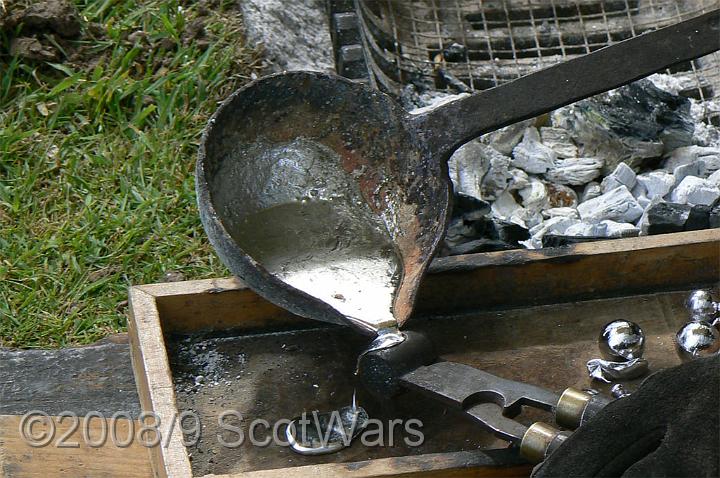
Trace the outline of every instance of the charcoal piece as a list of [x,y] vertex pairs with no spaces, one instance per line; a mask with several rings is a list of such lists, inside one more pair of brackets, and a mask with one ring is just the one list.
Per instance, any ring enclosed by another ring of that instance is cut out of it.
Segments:
[[456,192],[479,198],[494,200],[500,194],[508,188],[508,182],[512,180],[514,176],[510,170],[510,158],[500,153],[490,146],[475,140],[467,143],[460,148],[453,154],[448,162],[449,173]]
[[685,231],[701,230],[709,228],[711,207],[699,205],[692,207],[684,228]]
[[467,56],[468,52],[467,47],[461,44],[454,42],[443,49],[443,56],[446,61],[451,62],[463,62],[467,60]]
[[481,141],[491,146],[499,152],[505,155],[510,155],[513,150],[523,137],[527,129],[534,124],[534,118],[513,124],[482,136]]
[[691,213],[692,205],[662,202],[650,207],[647,212],[647,233],[651,235],[679,232],[683,231]]
[[458,217],[451,220],[445,239],[446,245],[451,248],[475,239],[491,236],[495,234],[494,225],[490,219],[482,217],[474,220]]
[[628,190],[632,190],[636,183],[636,174],[626,163],[619,163],[614,171],[604,178],[601,183],[602,192],[606,193],[621,186],[626,186]]
[[607,240],[607,237],[589,236],[570,236],[554,234],[547,234],[542,237],[542,247],[560,247],[574,244]]
[[539,133],[536,128],[532,127],[526,130],[522,140],[513,150],[513,156],[512,165],[525,171],[532,174],[542,174],[548,171],[554,164],[557,159],[557,155],[555,151],[541,143]]
[[540,130],[541,139],[544,144],[554,150],[559,158],[578,158],[578,151],[577,147],[573,142],[567,130],[561,128],[547,127],[542,127]]
[[517,224],[506,221],[496,221],[494,224],[496,235],[498,239],[510,245],[520,247],[519,242],[530,238],[530,234],[528,230]]
[[720,205],[718,205],[711,209],[711,210],[709,214],[709,227],[712,228],[720,228]]
[[571,138],[579,146],[582,156],[605,158],[605,172],[610,173],[622,161],[634,169],[641,167],[648,159],[659,158],[665,152],[672,151],[680,147],[691,145],[695,126],[690,109],[692,103],[686,98],[660,90],[648,80],[641,80],[602,95],[591,98],[557,110],[552,114],[553,126],[569,130]]
[[478,239],[460,244],[452,247],[448,247],[447,251],[447,255],[458,255],[500,251],[516,249],[520,248],[520,246],[508,244],[500,240],[482,238],[484,239]]
[[464,214],[471,213],[473,214],[478,213],[485,215],[490,212],[490,204],[480,199],[460,193],[456,193],[453,198],[452,218],[459,217]]
[[452,255],[512,249],[521,247],[519,241],[529,239],[529,232],[523,227],[511,222],[491,218],[488,214],[490,207],[485,201],[461,194],[456,194],[454,198],[453,215],[445,239],[445,255]]
[[692,176],[687,176],[680,183],[670,194],[670,199],[674,202],[683,204],[698,205],[714,205],[720,198],[720,188],[703,179]]
[[638,185],[640,185],[644,190],[644,192],[648,199],[652,199],[657,196],[661,198],[667,195],[671,190],[675,183],[675,179],[673,175],[663,171],[653,171],[645,174],[641,174],[636,177]]
[[604,165],[604,160],[601,158],[576,158],[558,159],[545,175],[546,179],[554,183],[578,186],[584,185],[599,177]]
[[590,222],[598,221],[606,219],[621,222],[634,222],[643,215],[643,209],[625,185],[619,187],[594,198],[581,203],[577,208],[580,215],[583,220]]

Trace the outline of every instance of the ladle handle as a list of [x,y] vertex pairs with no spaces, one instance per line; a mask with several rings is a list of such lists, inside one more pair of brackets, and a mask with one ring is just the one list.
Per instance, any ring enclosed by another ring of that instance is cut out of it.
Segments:
[[694,18],[623,41],[582,56],[539,71],[500,86],[454,101],[411,119],[415,123],[416,131],[425,136],[428,145],[438,154],[446,157],[458,147],[476,137],[516,122],[535,117],[582,99],[613,89],[677,64],[720,50],[720,8]]

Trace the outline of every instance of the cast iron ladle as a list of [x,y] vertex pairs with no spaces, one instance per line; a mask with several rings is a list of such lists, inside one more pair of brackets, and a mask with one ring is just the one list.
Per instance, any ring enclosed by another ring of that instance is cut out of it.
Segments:
[[224,264],[262,296],[298,315],[340,324],[350,323],[369,333],[403,324],[411,314],[419,283],[447,226],[451,187],[446,163],[455,148],[480,135],[628,83],[668,67],[720,50],[720,9],[701,16],[627,40],[521,78],[507,84],[457,100],[420,115],[409,115],[389,96],[338,76],[307,72],[290,72],[263,78],[231,94],[212,117],[201,141],[196,183],[201,219],[211,242]]

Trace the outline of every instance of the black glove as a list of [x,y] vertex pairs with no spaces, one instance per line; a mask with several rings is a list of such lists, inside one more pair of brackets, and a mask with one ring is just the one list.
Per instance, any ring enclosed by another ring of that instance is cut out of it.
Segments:
[[720,475],[720,356],[697,360],[656,373],[647,378],[635,393],[610,404],[580,428],[547,459],[534,470],[532,478],[561,477],[716,477]]

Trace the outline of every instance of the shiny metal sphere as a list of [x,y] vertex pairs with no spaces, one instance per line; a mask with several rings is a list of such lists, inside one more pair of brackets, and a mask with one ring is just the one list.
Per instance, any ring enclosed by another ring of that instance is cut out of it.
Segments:
[[617,399],[626,397],[632,394],[620,383],[613,385],[610,390],[612,396]]
[[606,360],[615,361],[623,361],[630,360],[642,357],[644,351],[645,339],[644,333],[640,327],[633,322],[625,320],[618,320],[605,324],[598,339],[598,343],[601,354]]
[[689,322],[682,327],[676,335],[676,350],[680,359],[684,362],[697,358],[710,356],[716,354],[720,348],[720,334],[716,328],[707,322]]
[[718,310],[717,305],[714,301],[709,291],[705,290],[696,290],[691,293],[686,301],[685,305],[692,321],[706,321],[711,320],[716,314]]

